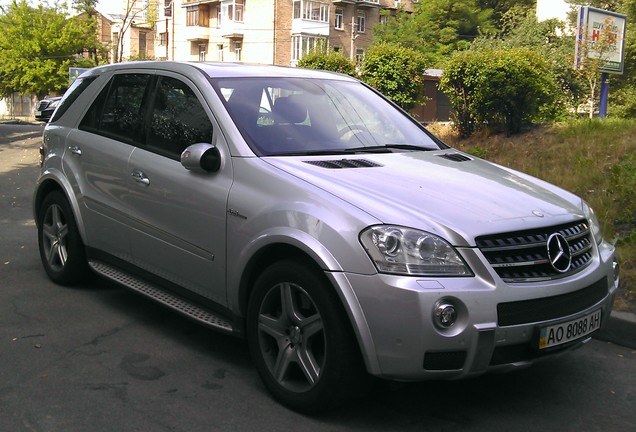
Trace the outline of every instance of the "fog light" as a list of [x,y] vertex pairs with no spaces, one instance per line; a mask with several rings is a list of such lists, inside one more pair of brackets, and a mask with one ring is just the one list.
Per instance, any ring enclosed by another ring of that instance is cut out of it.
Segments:
[[446,303],[441,303],[436,306],[435,312],[436,324],[443,328],[448,328],[452,326],[456,322],[457,318],[457,312],[455,308],[452,304]]

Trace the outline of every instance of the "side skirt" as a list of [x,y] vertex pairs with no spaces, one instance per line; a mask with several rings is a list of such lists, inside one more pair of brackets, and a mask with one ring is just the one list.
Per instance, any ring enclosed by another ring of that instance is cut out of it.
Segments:
[[237,335],[237,329],[235,329],[231,322],[219,315],[190,301],[158,287],[139,277],[113,266],[100,261],[93,260],[89,260],[89,267],[99,275],[147,297],[182,314],[191,319],[213,329],[226,333]]

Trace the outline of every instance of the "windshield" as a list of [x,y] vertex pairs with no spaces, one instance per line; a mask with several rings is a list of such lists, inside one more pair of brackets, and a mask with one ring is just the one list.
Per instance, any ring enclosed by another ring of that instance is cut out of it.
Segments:
[[358,82],[299,78],[230,78],[215,80],[213,84],[245,139],[255,152],[261,156],[328,154],[425,150],[437,150],[444,146],[426,132],[418,123],[397,109],[381,96]]

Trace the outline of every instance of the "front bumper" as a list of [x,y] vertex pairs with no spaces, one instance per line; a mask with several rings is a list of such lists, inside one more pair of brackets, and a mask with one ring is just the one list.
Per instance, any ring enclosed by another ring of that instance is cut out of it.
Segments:
[[[539,349],[539,334],[541,329],[585,317],[600,309],[603,323],[609,317],[619,281],[615,271],[615,250],[610,244],[602,243],[594,260],[585,269],[569,277],[540,283],[506,284],[494,272],[476,249],[461,250],[463,255],[475,273],[476,277],[431,279],[386,275],[365,275],[342,273],[336,278],[341,287],[353,294],[348,296],[349,309],[369,372],[375,375],[396,380],[420,380],[464,377],[481,374],[488,371],[513,369],[527,366],[535,361],[578,347],[590,339],[588,335],[551,348]],[[441,302],[454,304],[458,320],[448,328],[437,325],[434,310]]]

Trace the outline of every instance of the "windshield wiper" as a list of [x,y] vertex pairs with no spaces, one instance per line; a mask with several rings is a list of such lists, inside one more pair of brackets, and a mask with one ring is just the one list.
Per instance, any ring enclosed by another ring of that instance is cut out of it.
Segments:
[[412,151],[431,151],[436,149],[413,145],[405,144],[386,144],[388,145],[370,146],[364,146],[342,149],[332,149],[308,150],[293,152],[284,152],[272,154],[267,156],[309,156],[332,155],[363,154],[361,153],[391,153],[395,150]]
[[429,148],[415,145],[405,144],[385,144],[387,145],[371,146],[364,146],[347,149],[347,152],[352,153],[389,153],[393,150],[418,151],[431,151],[436,149]]

